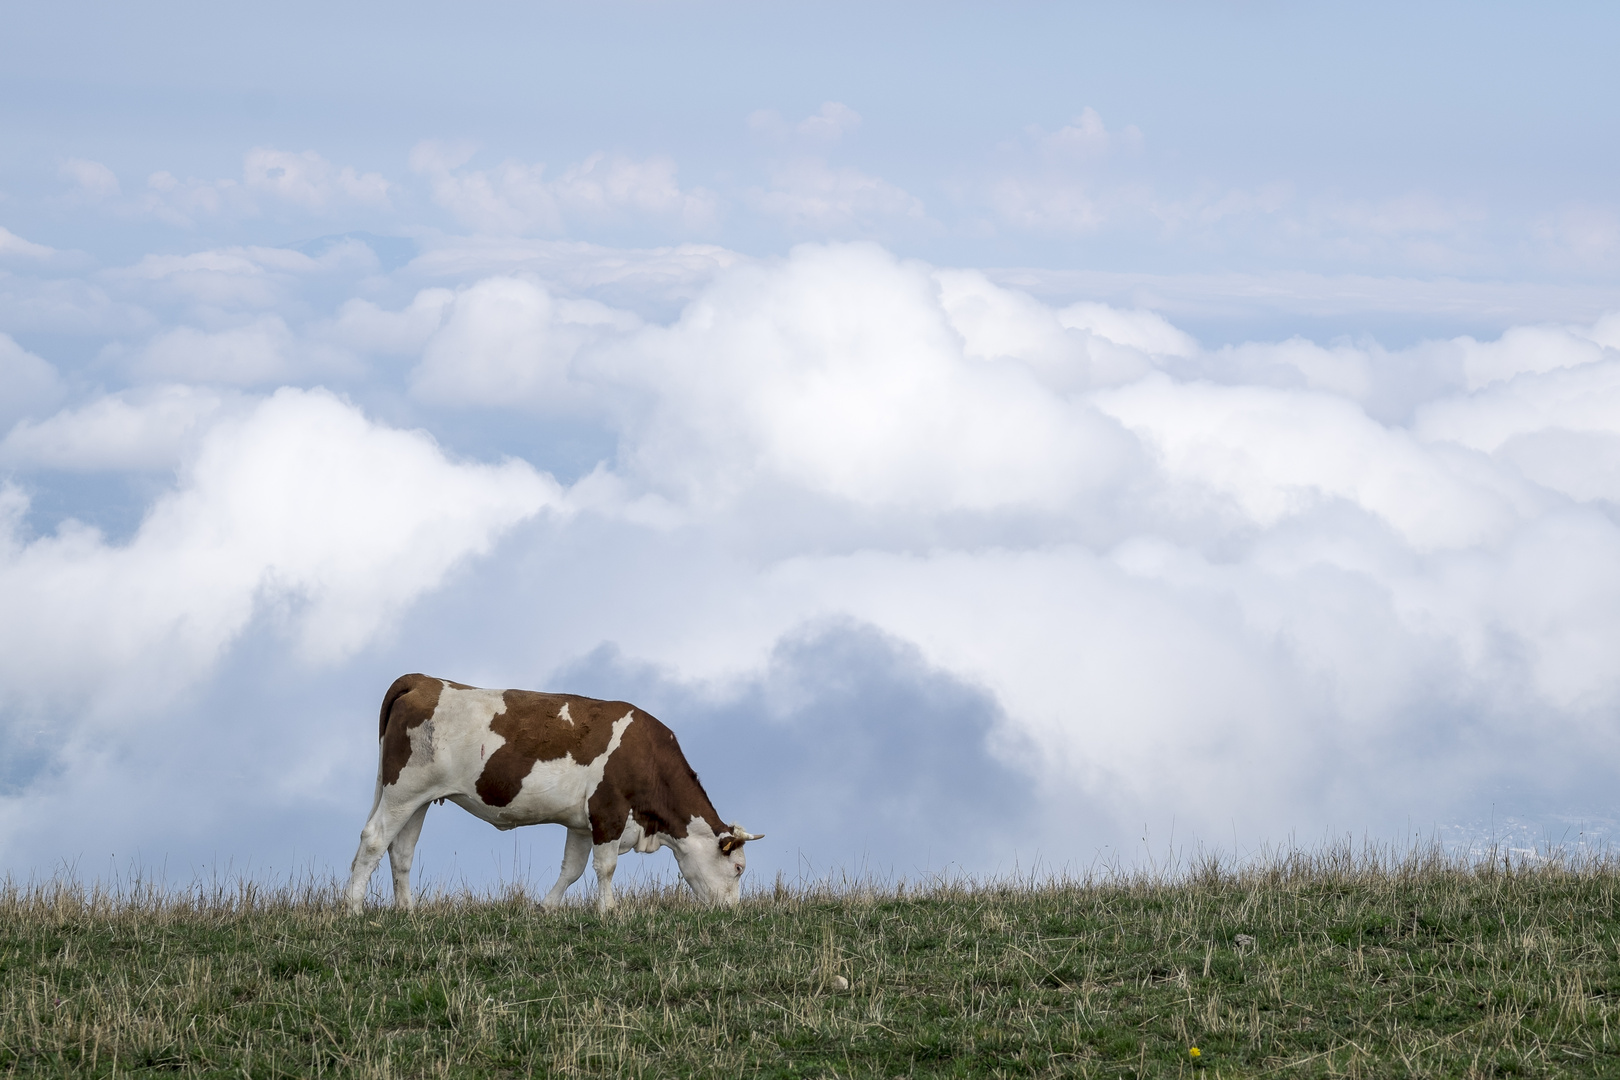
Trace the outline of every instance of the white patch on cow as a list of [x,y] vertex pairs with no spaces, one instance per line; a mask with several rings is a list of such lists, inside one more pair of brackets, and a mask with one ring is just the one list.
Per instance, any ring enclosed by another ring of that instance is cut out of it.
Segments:
[[624,733],[634,718],[633,710],[614,723],[608,747],[587,764],[578,763],[571,751],[556,759],[535,762],[523,780],[518,793],[507,806],[489,807],[474,795],[464,795],[454,800],[465,809],[501,828],[543,823],[559,823],[575,829],[590,829],[589,801],[603,778],[608,761],[620,745]]
[[567,722],[571,726],[575,726],[571,717],[568,703],[564,702],[561,707],[558,714],[559,718]]
[[[394,787],[426,793],[429,789],[441,789],[433,797],[451,792],[472,762],[504,745],[506,739],[489,728],[493,718],[505,710],[504,692],[497,690],[460,690],[445,685],[433,715],[410,732],[411,754]],[[481,771],[481,766],[474,766],[474,775]]]

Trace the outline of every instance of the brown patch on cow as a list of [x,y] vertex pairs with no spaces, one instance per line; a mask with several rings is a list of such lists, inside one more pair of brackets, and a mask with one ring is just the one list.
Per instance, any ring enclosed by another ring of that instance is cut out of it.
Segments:
[[385,695],[380,712],[381,774],[384,786],[395,784],[411,756],[411,730],[431,718],[437,707],[444,681],[417,674],[407,674],[394,681]]
[[717,834],[728,831],[684,756],[672,730],[646,712],[637,710],[635,720],[626,730],[616,751],[607,763],[603,778],[588,803],[594,842],[600,844],[620,837],[631,814],[646,835],[663,834],[677,839],[687,836],[689,820],[701,816]]
[[[507,806],[515,799],[536,762],[558,760],[571,753],[576,764],[587,765],[605,752],[612,739],[613,724],[635,710],[625,702],[609,702],[569,695],[507,690],[503,695],[505,709],[491,720],[490,729],[506,741],[489,757],[476,783],[476,793],[487,806]],[[559,715],[566,704],[572,724]]]

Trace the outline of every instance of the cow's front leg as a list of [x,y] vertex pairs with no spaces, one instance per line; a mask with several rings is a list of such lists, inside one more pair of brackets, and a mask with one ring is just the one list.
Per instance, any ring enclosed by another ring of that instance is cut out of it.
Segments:
[[598,883],[598,891],[597,906],[599,911],[604,913],[612,909],[615,903],[612,888],[612,881],[619,855],[619,839],[614,839],[606,843],[593,846],[593,863]]
[[562,903],[565,893],[584,873],[592,845],[592,837],[589,830],[568,829],[560,875],[556,882],[542,902],[544,907],[554,907]]
[[393,882],[395,907],[407,911],[414,909],[414,902],[410,881],[410,874],[414,853],[430,803],[424,802],[404,824],[388,848],[388,852]]

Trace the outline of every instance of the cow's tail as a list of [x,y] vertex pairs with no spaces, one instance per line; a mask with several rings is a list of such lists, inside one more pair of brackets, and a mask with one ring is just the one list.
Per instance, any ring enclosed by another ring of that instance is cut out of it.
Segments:
[[393,707],[399,698],[411,691],[424,676],[417,674],[407,674],[396,679],[385,694],[380,710],[379,725],[379,743],[385,735]]

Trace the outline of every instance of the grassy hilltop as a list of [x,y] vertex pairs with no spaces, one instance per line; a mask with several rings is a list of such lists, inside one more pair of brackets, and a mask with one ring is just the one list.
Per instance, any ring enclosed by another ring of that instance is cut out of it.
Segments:
[[633,894],[607,919],[582,906],[543,914],[526,897],[441,899],[405,916],[381,909],[356,920],[341,914],[331,887],[110,896],[63,884],[0,891],[0,1075],[392,1076],[1280,1076],[1620,1076],[1620,863],[1462,864],[1431,853],[1395,860],[1340,851],[1297,855],[1236,873],[1212,866],[1172,878],[1132,876],[1032,885],[763,891],[732,911],[702,910],[676,891]]

